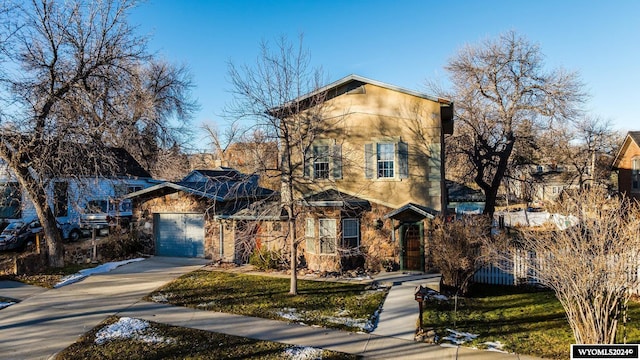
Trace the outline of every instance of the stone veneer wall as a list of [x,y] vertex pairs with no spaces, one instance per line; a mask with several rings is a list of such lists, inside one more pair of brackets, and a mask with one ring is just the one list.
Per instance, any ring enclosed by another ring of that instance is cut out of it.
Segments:
[[[348,255],[339,251],[335,254],[315,254],[306,251],[306,241],[302,241],[299,248],[299,252],[304,255],[308,268],[315,271],[340,272],[363,262],[357,258],[362,257],[364,261],[363,266],[365,270],[378,272],[398,262],[398,244],[392,241],[392,225],[390,220],[383,220],[383,215],[393,210],[379,204],[372,204],[371,210],[362,212],[360,216],[360,251],[361,255],[355,254]],[[316,218],[330,218],[337,219],[337,244],[340,248],[341,238],[341,208],[316,208],[310,210],[307,214],[298,217],[297,230],[300,238],[304,238],[306,218],[310,216]]]

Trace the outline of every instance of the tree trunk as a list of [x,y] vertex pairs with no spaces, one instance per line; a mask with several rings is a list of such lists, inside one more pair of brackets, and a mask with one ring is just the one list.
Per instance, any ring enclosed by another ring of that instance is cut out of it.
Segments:
[[28,169],[21,167],[16,170],[15,174],[20,184],[24,188],[31,199],[37,215],[43,229],[43,234],[45,238],[48,252],[48,265],[51,267],[64,267],[64,248],[61,236],[56,225],[56,219],[48,203],[45,189],[34,179],[31,176]]
[[289,295],[297,295],[297,244],[295,234],[296,236],[295,227],[295,219],[290,218],[289,221],[290,251],[291,249],[291,267],[290,288]]

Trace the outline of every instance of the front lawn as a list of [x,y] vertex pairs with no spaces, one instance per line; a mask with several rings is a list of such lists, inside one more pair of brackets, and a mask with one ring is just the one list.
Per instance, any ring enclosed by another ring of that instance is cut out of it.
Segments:
[[288,295],[290,279],[255,275],[238,274],[215,271],[199,270],[181,277],[149,295],[147,300],[200,309],[280,320],[285,320],[348,330],[369,332],[373,330],[378,312],[389,290],[385,288],[373,289],[363,284],[349,284],[337,282],[298,280],[298,296]]
[[[454,312],[454,298],[447,301],[431,301],[426,303],[423,318],[425,328],[434,328],[441,338],[448,335],[447,329],[454,329],[454,320],[456,330],[479,335],[477,339],[465,345],[483,347],[483,343],[499,341],[503,344],[506,351],[549,358],[565,359],[569,357],[570,344],[575,342],[563,309],[552,292],[521,289],[513,287],[502,287],[485,285],[472,291],[472,296],[467,298],[459,298],[457,316]],[[627,326],[627,343],[640,343],[640,303],[630,303],[629,314],[631,321]],[[619,326],[620,339],[622,339],[622,327]]]
[[256,340],[216,333],[149,322],[136,319],[112,317],[93,329],[76,342],[55,356],[57,360],[130,359],[276,359],[307,359],[311,358],[334,359],[358,359],[358,356],[319,349],[297,347],[280,343]]
[[61,281],[62,278],[68,275],[74,274],[83,269],[97,266],[94,264],[68,264],[61,268],[49,268],[39,274],[29,275],[9,275],[1,276],[0,279],[12,280],[21,282],[26,284],[48,288],[53,288],[55,284]]

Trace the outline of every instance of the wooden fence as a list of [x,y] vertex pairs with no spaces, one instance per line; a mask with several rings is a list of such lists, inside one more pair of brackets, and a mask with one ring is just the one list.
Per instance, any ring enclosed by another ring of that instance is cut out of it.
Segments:
[[[473,277],[474,282],[483,284],[504,285],[540,285],[535,270],[528,265],[532,262],[544,261],[536,257],[534,252],[517,249],[513,253],[513,260],[509,261],[503,260],[496,264],[490,264],[482,268],[475,273]],[[632,261],[635,263],[635,267],[629,266],[626,275],[628,282],[637,283],[640,276],[640,259],[636,259]],[[640,284],[631,290],[632,294],[640,295]],[[609,261],[613,262],[621,260],[613,255]]]

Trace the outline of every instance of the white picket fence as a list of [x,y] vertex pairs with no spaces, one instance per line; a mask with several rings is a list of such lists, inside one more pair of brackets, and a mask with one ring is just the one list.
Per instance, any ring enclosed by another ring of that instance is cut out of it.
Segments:
[[[474,274],[473,281],[477,283],[499,285],[533,285],[540,284],[533,269],[528,266],[529,261],[540,261],[534,252],[519,250],[513,252],[513,261],[501,261],[496,264],[490,264],[480,269]],[[634,271],[633,267],[626,275],[627,277],[635,282],[640,276],[640,260],[634,261],[637,265]],[[632,293],[640,296],[640,287],[636,287],[635,289],[631,289]],[[612,259],[613,262],[618,259]]]
[[533,285],[538,284],[538,280],[535,275],[533,269],[529,268],[525,260],[528,258],[535,258],[535,254],[531,252],[526,252],[522,250],[516,250],[512,261],[501,260],[498,264],[491,264],[480,269],[474,274],[473,281],[477,283],[499,285]]

